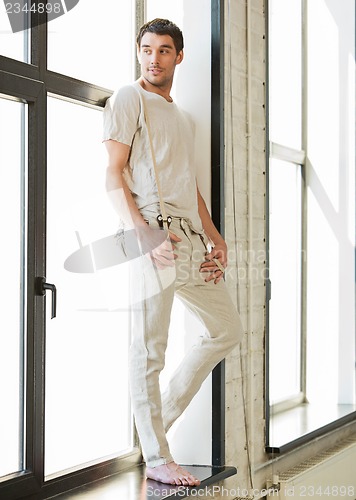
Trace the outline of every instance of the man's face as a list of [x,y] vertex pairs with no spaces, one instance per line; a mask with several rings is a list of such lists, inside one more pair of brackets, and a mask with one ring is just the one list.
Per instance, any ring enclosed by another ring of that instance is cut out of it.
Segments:
[[183,50],[177,54],[173,40],[169,35],[157,35],[153,33],[145,33],[141,41],[141,45],[138,49],[138,58],[141,65],[141,72],[143,77],[152,85],[162,88],[172,85],[175,68],[183,59]]

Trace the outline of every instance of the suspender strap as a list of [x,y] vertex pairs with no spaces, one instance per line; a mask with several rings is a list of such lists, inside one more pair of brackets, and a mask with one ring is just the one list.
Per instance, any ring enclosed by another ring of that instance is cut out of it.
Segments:
[[162,194],[158,173],[158,171],[155,153],[153,147],[152,137],[150,125],[145,103],[142,94],[138,91],[140,98],[144,115],[144,118],[146,125],[150,147],[151,154],[154,171],[157,189],[159,199],[161,214],[163,218],[163,228],[167,230],[167,234],[168,232],[169,224],[166,212]]

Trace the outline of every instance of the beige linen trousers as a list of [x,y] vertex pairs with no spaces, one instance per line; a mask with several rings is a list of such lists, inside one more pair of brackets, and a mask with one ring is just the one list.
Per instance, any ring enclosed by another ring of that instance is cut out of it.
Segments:
[[[143,454],[147,466],[153,467],[171,462],[172,458],[165,433],[185,409],[199,389],[202,383],[216,365],[241,341],[243,330],[239,315],[230,297],[223,279],[217,284],[205,281],[207,274],[199,271],[201,263],[205,261],[207,250],[205,235],[195,232],[188,219],[174,218],[169,229],[183,240],[175,245],[175,253],[178,257],[175,262],[175,266],[160,270],[155,268],[148,256],[132,261],[130,286],[132,297],[132,336],[129,361],[131,399],[137,431],[139,436]],[[175,293],[186,307],[198,317],[205,326],[206,332],[184,357],[171,379],[166,390],[161,394],[159,382],[159,375],[164,366],[172,304]],[[159,227],[156,219],[152,217],[147,222],[154,227]]]

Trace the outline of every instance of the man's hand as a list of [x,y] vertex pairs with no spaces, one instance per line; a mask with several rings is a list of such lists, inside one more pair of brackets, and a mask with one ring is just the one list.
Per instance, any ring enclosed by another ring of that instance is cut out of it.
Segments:
[[205,256],[206,262],[202,263],[200,267],[200,271],[208,274],[204,281],[208,282],[213,280],[216,285],[223,277],[224,271],[227,266],[227,246],[225,242],[218,244],[214,246],[211,252]]
[[174,266],[174,261],[178,256],[174,252],[175,247],[174,243],[181,241],[181,240],[177,235],[170,231],[169,230],[168,236],[158,247],[154,248],[150,254],[152,260],[155,265],[158,269],[163,269]]
[[163,269],[174,266],[174,260],[178,257],[174,252],[174,244],[182,240],[177,235],[170,231],[168,232],[158,229],[153,229],[148,226],[143,228],[141,227],[137,232],[143,254],[149,254],[155,266],[159,269]]

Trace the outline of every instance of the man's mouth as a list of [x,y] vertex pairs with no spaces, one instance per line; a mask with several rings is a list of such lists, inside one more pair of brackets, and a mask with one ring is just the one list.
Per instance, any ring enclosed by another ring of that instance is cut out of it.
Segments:
[[156,75],[162,72],[163,71],[159,68],[149,68],[149,70],[152,74]]

